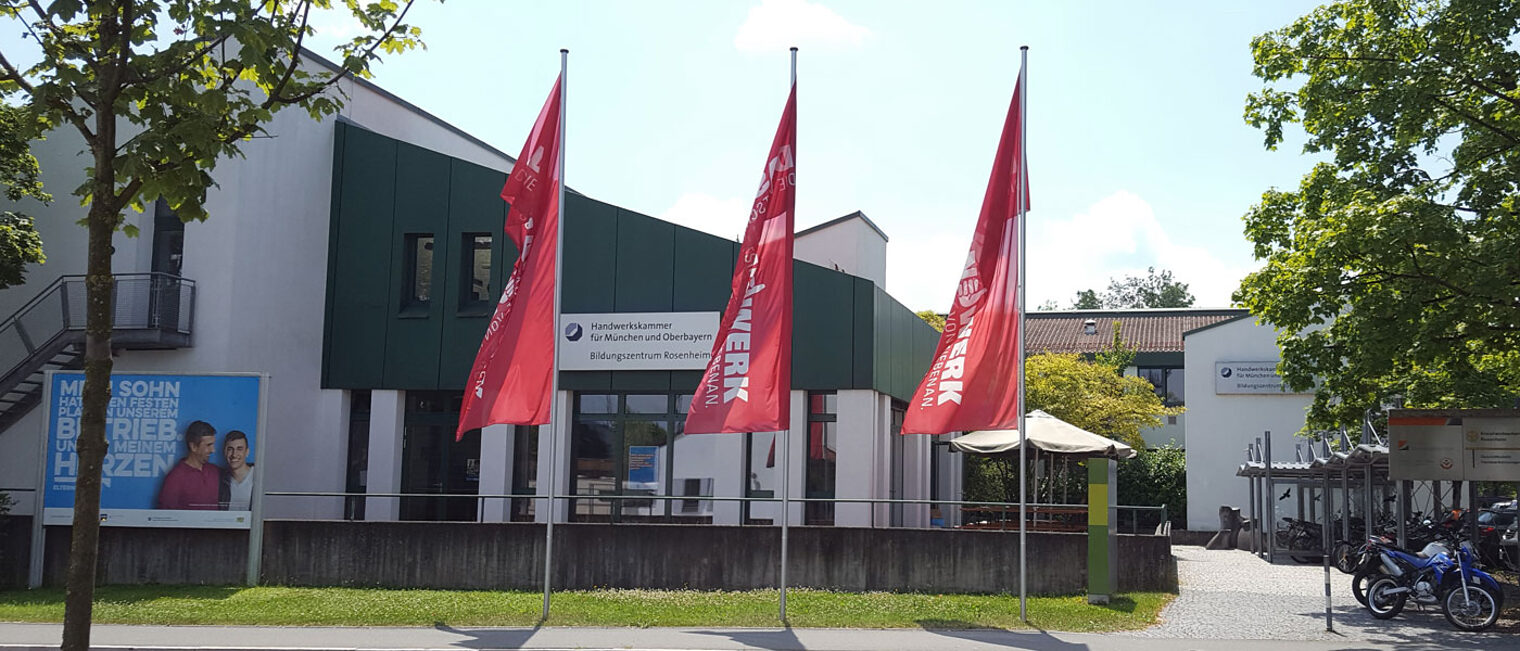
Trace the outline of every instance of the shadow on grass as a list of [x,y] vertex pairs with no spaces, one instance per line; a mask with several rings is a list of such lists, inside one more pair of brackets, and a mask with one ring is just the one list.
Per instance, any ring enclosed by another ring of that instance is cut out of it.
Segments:
[[1092,604],[1092,607],[1100,608],[1128,614],[1132,614],[1137,609],[1137,603],[1133,598],[1122,596],[1111,597],[1109,604]]

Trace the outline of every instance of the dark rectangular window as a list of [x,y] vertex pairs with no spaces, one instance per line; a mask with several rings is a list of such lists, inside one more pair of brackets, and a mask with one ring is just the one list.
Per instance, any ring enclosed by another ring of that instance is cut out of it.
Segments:
[[492,236],[488,233],[465,233],[462,237],[461,275],[460,310],[487,312],[495,299],[491,282]]
[[1155,392],[1163,401],[1166,406],[1184,406],[1184,368],[1139,367],[1137,371],[1138,376],[1144,378],[1151,383]]
[[402,312],[424,312],[429,308],[432,291],[434,248],[434,236],[430,234],[406,234],[405,239],[405,262],[403,283]]
[[[836,497],[837,396],[834,392],[809,392],[808,397],[808,452],[805,479],[805,498],[832,499]],[[807,502],[805,508],[805,523],[811,525],[834,525],[834,504],[830,502]]]

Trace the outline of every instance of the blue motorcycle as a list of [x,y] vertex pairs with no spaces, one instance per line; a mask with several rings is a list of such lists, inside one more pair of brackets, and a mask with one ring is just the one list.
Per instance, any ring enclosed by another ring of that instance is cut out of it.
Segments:
[[1440,604],[1449,623],[1462,631],[1482,631],[1494,626],[1502,605],[1503,590],[1490,575],[1476,567],[1474,550],[1470,542],[1462,542],[1455,553],[1437,543],[1427,546],[1420,556],[1389,546],[1384,546],[1379,553],[1384,575],[1376,578],[1368,587],[1366,593],[1369,612],[1377,619],[1390,619],[1402,611],[1408,599],[1412,599],[1418,604]]

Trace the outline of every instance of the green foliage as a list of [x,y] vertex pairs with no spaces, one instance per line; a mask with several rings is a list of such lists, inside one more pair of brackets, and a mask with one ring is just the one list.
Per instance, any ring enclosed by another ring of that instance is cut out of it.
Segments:
[[1149,267],[1145,276],[1127,276],[1122,279],[1111,279],[1109,286],[1101,295],[1091,289],[1078,292],[1072,309],[1119,309],[1174,308],[1191,307],[1196,300],[1188,290],[1188,284],[1176,281],[1169,270],[1156,271],[1155,267]]
[[[40,121],[28,110],[0,103],[0,186],[7,201],[16,202],[26,198],[32,198],[45,203],[51,201],[51,196],[44,191],[39,176],[39,164],[29,148],[30,140],[40,136]],[[14,211],[0,211],[0,289],[22,284],[25,280],[25,268],[28,263],[39,264],[45,261],[41,240],[31,217]]]
[[1144,429],[1161,426],[1163,417],[1182,413],[1183,409],[1166,407],[1149,382],[1140,377],[1119,375],[1112,366],[1082,360],[1079,355],[1046,353],[1032,356],[1026,362],[1026,396],[1030,410],[1039,409],[1083,429],[1139,448],[1144,446],[1140,433]]
[[1091,289],[1078,291],[1071,307],[1074,309],[1091,310],[1102,309],[1104,306],[1096,291]]
[[1112,321],[1112,338],[1109,346],[1095,355],[1094,361],[1113,370],[1114,372],[1122,374],[1124,370],[1132,365],[1137,353],[1137,349],[1126,347],[1121,336],[1121,321]]
[[923,310],[915,313],[915,314],[938,331],[943,332],[945,325],[946,319],[945,315],[939,314],[932,310]]
[[1138,453],[1136,457],[1118,462],[1117,474],[1119,502],[1126,505],[1166,506],[1169,518],[1175,528],[1181,529],[1186,528],[1187,496],[1185,455],[1183,449],[1170,445],[1154,449],[1136,448]]
[[1279,329],[1283,377],[1295,390],[1316,389],[1308,420],[1312,428],[1357,421],[1363,409],[1397,395],[1415,408],[1510,406],[1520,391],[1520,132],[1519,52],[1514,45],[1520,32],[1520,0],[1347,0],[1324,5],[1288,26],[1253,39],[1255,73],[1265,87],[1247,98],[1245,120],[1263,130],[1268,150],[1285,142],[1285,126],[1299,124],[1307,137],[1304,150],[1328,158],[1313,167],[1294,190],[1269,189],[1245,217],[1245,231],[1264,267],[1245,278],[1234,299]]
[[23,108],[0,103],[0,184],[8,201],[15,202],[27,197],[33,198],[45,203],[51,201],[51,196],[44,191],[39,176],[39,164],[30,149],[30,141],[41,136],[42,122],[30,111]]
[[45,261],[41,239],[35,228],[33,220],[30,216],[11,211],[0,211],[0,289],[22,284],[25,280],[25,267],[27,263],[39,264]]
[[[158,0],[38,2],[0,0],[0,15],[25,24],[27,37],[42,49],[42,60],[26,69],[11,53],[0,54],[0,92],[20,103],[47,129],[68,125],[82,133],[96,164],[88,181],[73,192],[90,202],[106,200],[115,212],[128,205],[138,209],[162,196],[183,220],[207,218],[203,203],[218,160],[241,155],[241,147],[285,106],[301,106],[316,119],[339,111],[342,98],[330,87],[341,75],[366,75],[381,53],[399,53],[421,45],[418,29],[402,22],[412,2],[343,0],[339,8],[363,26],[359,35],[335,49],[341,70],[298,65],[304,39],[316,31],[309,23],[310,12],[333,9],[333,0],[276,0],[264,3],[220,0]],[[110,197],[95,197],[94,180],[110,178]],[[117,116],[124,128],[100,127],[103,116]]]

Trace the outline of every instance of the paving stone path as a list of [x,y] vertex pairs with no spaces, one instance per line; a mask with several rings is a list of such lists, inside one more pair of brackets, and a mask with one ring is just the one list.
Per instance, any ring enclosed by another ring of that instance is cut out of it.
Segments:
[[1426,607],[1422,612],[1412,604],[1400,616],[1388,621],[1375,620],[1355,600],[1350,590],[1350,577],[1331,568],[1331,607],[1335,633],[1325,630],[1324,570],[1321,565],[1303,565],[1287,560],[1271,565],[1246,550],[1209,550],[1192,546],[1173,546],[1173,554],[1177,558],[1180,589],[1179,597],[1163,611],[1161,625],[1133,634],[1140,637],[1198,639],[1275,639],[1279,640],[1356,641],[1434,645],[1447,648],[1520,649],[1520,621],[1503,618],[1491,632],[1467,633],[1452,628],[1437,607]]

